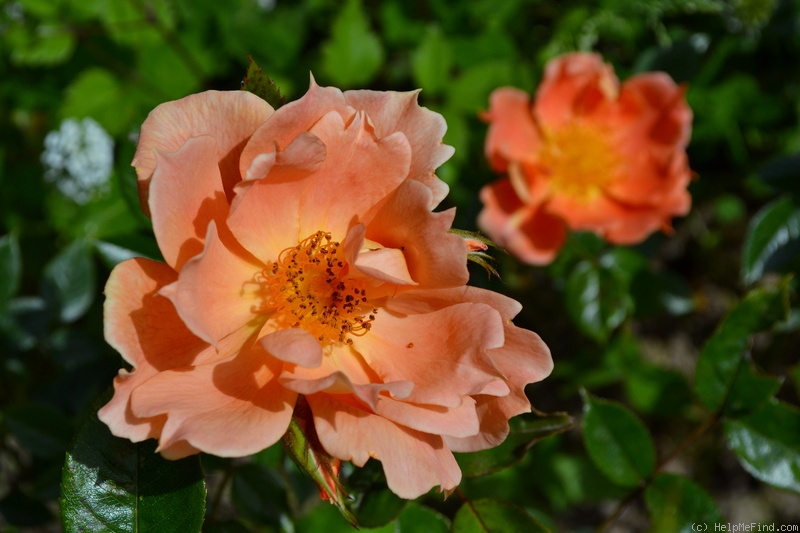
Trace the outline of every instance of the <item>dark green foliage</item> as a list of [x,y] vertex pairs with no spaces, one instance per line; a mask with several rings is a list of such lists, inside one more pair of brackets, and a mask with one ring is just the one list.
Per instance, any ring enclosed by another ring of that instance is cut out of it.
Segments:
[[96,531],[123,532],[199,532],[203,521],[206,490],[198,457],[194,456],[177,461],[167,461],[155,452],[155,443],[151,440],[137,444],[112,436],[106,425],[99,421],[93,409],[83,422],[68,453],[64,466],[60,499],[63,528],[67,532]]
[[708,524],[723,523],[722,517],[713,500],[704,490],[689,479],[685,477],[673,474],[660,474],[653,479],[652,484],[646,489],[645,496],[646,505],[651,518],[652,529],[653,533],[691,532],[693,524]]
[[777,487],[800,493],[800,442],[796,437],[800,429],[800,411],[795,407],[779,401],[773,400],[758,411],[744,418],[726,421],[725,426],[725,435],[729,446],[736,454],[743,467],[752,475],[758,479]]
[[584,394],[584,409],[583,432],[585,446],[596,466],[615,483],[626,486],[636,486],[651,474],[655,466],[655,448],[646,427],[633,413],[620,404],[595,398],[588,394]]
[[522,508],[511,504],[485,499],[464,503],[454,518],[452,529],[453,533],[512,533],[523,531],[534,533],[544,533],[549,530],[544,527]]
[[249,64],[246,76],[242,82],[242,89],[253,93],[265,100],[275,109],[279,108],[286,103],[286,100],[275,83],[251,57],[249,60]]

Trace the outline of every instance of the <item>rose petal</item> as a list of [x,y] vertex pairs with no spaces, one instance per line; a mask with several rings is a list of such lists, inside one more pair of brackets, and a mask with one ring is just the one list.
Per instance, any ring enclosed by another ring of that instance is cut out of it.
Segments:
[[253,348],[223,361],[159,373],[134,391],[130,400],[135,415],[146,417],[167,414],[167,420],[159,439],[159,449],[163,454],[174,443],[182,440],[199,450],[223,457],[239,457],[256,453],[275,443],[286,432],[297,394],[280,386],[277,381],[278,364],[272,364],[263,350],[256,344]]
[[619,92],[619,83],[611,66],[604,63],[601,55],[590,53],[572,53],[563,55],[549,62],[546,68],[544,78],[537,92],[533,108],[534,117],[543,128],[556,129],[561,127],[578,116],[588,116],[602,108],[607,102],[616,100]]
[[355,263],[355,267],[361,272],[378,280],[384,281],[400,285],[416,285],[409,272],[405,257],[402,250],[391,248],[382,248],[378,249],[362,251],[358,256]]
[[189,138],[175,153],[156,152],[156,167],[150,183],[149,206],[153,221],[153,229],[161,252],[168,264],[179,272],[188,260],[202,252],[203,244],[209,222],[215,220],[219,224],[224,221],[229,209],[217,163],[216,140],[210,136]]
[[490,238],[526,263],[538,265],[551,263],[566,239],[566,229],[562,220],[539,208],[527,208],[520,202],[509,181],[505,178],[483,188],[480,194],[485,207],[478,216],[478,225]]
[[378,401],[386,396],[381,396],[381,392],[387,392],[394,397],[403,398],[407,397],[413,389],[413,383],[406,381],[400,381],[388,383],[365,383],[361,384],[353,383],[345,373],[336,371],[326,376],[313,379],[295,379],[288,377],[286,371],[282,374],[280,382],[283,386],[300,394],[309,395],[321,392],[336,395],[344,395],[353,394],[366,405],[373,410],[378,408]]
[[311,368],[317,368],[322,362],[323,352],[320,344],[311,334],[302,329],[293,328],[291,329],[279,330],[263,337],[259,341],[264,349],[279,360]]
[[190,364],[208,345],[190,332],[179,318],[172,303],[157,293],[161,288],[175,281],[177,274],[165,264],[143,258],[134,258],[121,263],[114,268],[105,287],[106,300],[104,306],[104,332],[106,340],[133,367],[147,366],[159,370]]
[[216,226],[213,222],[209,224],[205,250],[186,264],[175,283],[160,292],[172,300],[182,320],[193,333],[210,344],[217,346],[228,337],[239,339],[241,343],[260,328],[267,318],[257,311],[260,304],[258,274],[263,267],[232,252],[220,239],[217,234]]
[[343,93],[347,103],[356,109],[365,111],[373,123],[378,138],[386,137],[395,132],[402,132],[410,143],[412,156],[408,176],[426,185],[432,192],[428,208],[433,208],[441,202],[447,194],[448,188],[446,184],[435,176],[435,170],[453,155],[455,149],[441,142],[448,126],[442,116],[418,105],[418,91],[404,92],[357,90]]
[[175,152],[191,137],[210,135],[216,140],[216,155],[226,195],[231,199],[233,186],[245,174],[238,171],[238,159],[245,142],[275,111],[266,101],[251,93],[243,91],[208,91],[159,105],[149,114],[142,126],[136,153],[132,163],[137,172],[142,209],[149,215],[148,204],[150,179],[156,167],[155,151],[166,152]]
[[368,364],[380,377],[382,381],[410,381],[416,386],[407,401],[458,408],[465,396],[477,393],[489,383],[497,379],[497,375],[485,359],[485,350],[503,346],[503,327],[498,312],[486,305],[465,303],[455,305],[426,314],[401,316],[379,311],[369,333],[361,337],[354,338],[354,346]]
[[481,117],[489,123],[485,146],[486,155],[493,169],[498,172],[505,172],[508,167],[508,163],[514,161],[533,161],[541,145],[541,137],[532,116],[530,98],[528,94],[520,90],[508,87],[494,90],[490,97],[490,109]]
[[469,277],[466,256],[466,245],[461,237],[448,233],[455,215],[454,209],[438,213],[432,213],[429,208],[431,193],[427,188],[414,181],[406,181],[381,206],[375,214],[367,217],[367,227],[366,238],[379,243],[385,247],[402,250],[411,278],[422,286],[429,287],[457,286],[466,284]]
[[305,182],[301,197],[301,234],[309,235],[323,228],[340,238],[345,236],[354,216],[362,216],[374,205],[401,184],[407,176],[411,157],[411,149],[403,133],[396,133],[378,140],[369,130],[363,114],[358,113],[347,126],[336,112],[326,114],[310,131],[326,144],[328,155],[321,169]]
[[479,430],[479,422],[473,397],[464,397],[461,405],[457,407],[448,407],[416,404],[398,400],[384,396],[378,396],[375,413],[406,427],[427,433],[445,436],[466,437],[475,435]]
[[282,149],[288,146],[298,135],[309,130],[328,112],[334,111],[340,114],[343,120],[349,122],[355,112],[346,102],[342,93],[339,89],[331,87],[319,87],[311,75],[309,91],[299,99],[282,106],[254,133],[242,152],[240,160],[240,167],[241,175],[245,175],[253,160],[257,155]]
[[337,401],[332,397],[321,393],[306,397],[313,413],[315,428],[322,445],[331,455],[342,460],[351,461],[358,466],[363,466],[369,458],[378,459],[382,464],[389,488],[400,497],[410,499],[419,497],[438,485],[442,491],[449,491],[455,488],[461,480],[460,470],[452,454],[444,445],[441,437],[420,432],[400,426],[386,419]]

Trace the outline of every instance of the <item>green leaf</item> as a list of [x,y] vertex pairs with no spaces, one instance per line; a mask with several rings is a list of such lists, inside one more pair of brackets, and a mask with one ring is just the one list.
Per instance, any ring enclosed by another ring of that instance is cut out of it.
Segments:
[[334,20],[330,39],[324,44],[322,49],[323,69],[329,78],[341,88],[349,88],[364,84],[372,80],[384,62],[384,50],[378,37],[370,28],[368,20],[360,0],[348,0]]
[[748,226],[743,249],[742,268],[742,277],[745,283],[750,284],[757,280],[767,271],[779,270],[783,267],[800,252],[800,209],[788,196],[777,200],[766,206],[755,215]]
[[655,448],[647,428],[630,410],[618,403],[595,398],[583,391],[584,403],[583,436],[585,445],[590,457],[598,468],[610,479],[616,483],[625,486],[636,486],[654,471],[656,457]]
[[656,273],[648,271],[641,271],[633,279],[630,290],[635,302],[636,316],[646,316],[658,313],[665,312],[673,316],[679,316],[684,315],[694,310],[695,306],[691,289],[684,279],[670,272],[666,271]]
[[454,517],[452,529],[453,533],[517,533],[522,532],[529,533],[545,532],[549,531],[521,507],[510,503],[500,502],[489,499],[481,499],[464,503]]
[[800,412],[796,407],[773,399],[760,410],[746,417],[734,420],[725,420],[724,429],[729,448],[733,450],[745,470],[758,479],[773,486],[800,493],[800,441],[797,437],[800,433]]
[[395,524],[395,533],[415,533],[423,531],[426,533],[448,533],[450,530],[450,524],[447,518],[443,515],[429,508],[412,501],[408,503],[403,511],[399,516]]
[[109,36],[120,44],[132,46],[136,48],[157,43],[163,40],[163,35],[175,27],[175,12],[174,5],[168,0],[149,0],[145,2],[130,2],[106,1],[99,13]]
[[152,259],[161,255],[151,239],[140,239],[138,235],[127,235],[118,240],[126,241],[126,246],[104,241],[94,241],[94,248],[104,263],[109,269],[126,260],[136,257],[144,257]]
[[60,319],[65,322],[72,322],[80,318],[88,309],[94,300],[95,292],[95,269],[88,244],[82,241],[75,241],[62,251],[48,263],[44,271],[44,282],[46,287],[54,290],[60,309]]
[[106,425],[99,421],[94,408],[83,422],[67,455],[63,471],[60,501],[63,527],[66,533],[89,531],[153,533],[187,533],[200,531],[205,511],[206,490],[198,455],[175,461],[168,461],[155,452],[155,441],[149,440],[138,444],[112,436]]
[[783,382],[783,378],[766,375],[758,371],[753,363],[746,357],[741,364],[730,387],[723,414],[736,417],[745,415],[760,408],[776,394]]
[[150,85],[157,88],[164,99],[177,99],[199,90],[204,67],[198,64],[194,57],[183,44],[177,45],[166,42],[157,42],[151,45],[137,47],[137,62],[136,66],[137,74]]
[[93,67],[82,71],[67,87],[65,91],[65,97],[59,114],[62,119],[92,117],[107,130],[110,135],[116,136],[128,133],[136,108],[134,101],[127,94],[121,83],[110,71],[101,68]]
[[634,408],[643,413],[660,415],[666,417],[671,417],[681,413],[691,404],[693,399],[689,385],[686,380],[680,373],[649,364],[639,363],[624,371],[626,378],[623,382],[627,397]]
[[14,233],[0,237],[0,280],[4,280],[0,285],[0,313],[4,310],[10,300],[16,293],[19,289],[21,281],[22,269],[21,255],[17,236]]
[[248,91],[258,96],[269,103],[275,109],[277,109],[286,103],[286,100],[275,83],[269,76],[250,56],[247,73],[242,82],[242,90]]
[[[751,334],[771,328],[787,315],[789,291],[788,280],[784,280],[779,286],[751,291],[726,317],[705,345],[698,360],[695,382],[695,393],[702,404],[710,410],[716,411],[724,407],[726,403],[736,409],[740,409],[757,400],[753,396],[753,392],[763,395],[771,386],[765,381],[752,376],[736,377],[739,372],[747,372],[745,356]],[[757,384],[757,391],[749,391],[750,384]]]
[[659,474],[654,478],[645,491],[645,502],[651,518],[652,526],[649,531],[653,533],[693,533],[697,530],[691,526],[698,524],[722,523],[723,519],[715,503],[702,487],[685,477],[673,474]]
[[383,526],[393,521],[404,509],[408,501],[400,498],[385,486],[373,487],[366,491],[361,499],[356,506],[355,515],[360,527],[369,528],[374,528]]
[[[308,512],[294,522],[294,531],[297,533],[317,533],[321,532],[330,533],[352,533],[356,531],[352,525],[346,521],[337,509],[332,505],[326,502],[321,502]],[[358,531],[362,531],[376,533],[397,533],[394,524],[388,524],[379,528],[370,529],[366,528],[359,528]]]
[[424,38],[411,57],[412,70],[415,84],[432,95],[441,94],[448,86],[450,79],[450,72],[452,64],[452,50],[446,37],[438,26],[433,26],[428,29]]
[[58,4],[48,0],[20,0],[19,3],[27,15],[32,15],[38,18],[48,19],[57,15],[58,9]]
[[746,207],[742,199],[738,196],[734,194],[723,194],[716,199],[714,203],[714,213],[716,218],[720,223],[729,224],[739,221],[746,215],[747,211]]
[[454,454],[465,477],[478,477],[494,473],[514,465],[521,461],[530,447],[545,438],[572,429],[575,423],[574,419],[566,413],[534,413],[515,417],[510,420],[510,433],[504,442],[494,448],[477,452]]
[[68,28],[58,25],[48,23],[37,26],[33,32],[21,25],[11,25],[4,36],[11,48],[11,59],[15,64],[31,66],[48,66],[66,62],[75,50],[76,40]]
[[627,286],[623,278],[612,270],[607,268],[598,267],[587,261],[581,261],[569,276],[566,286],[567,309],[573,319],[584,332],[598,341],[604,341],[614,329],[622,323],[628,315],[632,305]]
[[488,99],[491,92],[500,85],[512,85],[515,80],[515,73],[516,65],[506,61],[493,61],[472,66],[461,73],[459,77],[449,84],[447,94],[449,106],[455,111],[468,114],[474,114],[488,107]]

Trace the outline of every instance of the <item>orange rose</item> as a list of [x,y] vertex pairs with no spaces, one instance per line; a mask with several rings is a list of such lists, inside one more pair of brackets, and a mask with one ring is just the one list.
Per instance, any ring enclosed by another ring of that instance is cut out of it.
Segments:
[[455,211],[431,212],[448,190],[433,172],[453,151],[440,142],[447,126],[441,116],[417,105],[417,93],[341,91],[312,83],[306,96],[275,111],[260,98],[245,92],[207,92],[158,106],[144,123],[134,164],[165,264],[139,257],[116,266],[106,286],[105,336],[134,369],[119,371],[113,398],[98,414],[115,435],[137,441],[156,437],[163,456],[176,459],[201,451],[225,457],[250,455],[272,445],[285,434],[299,394],[305,396],[320,443],[332,457],[362,465],[371,457],[381,460],[390,488],[402,497],[415,498],[435,486],[451,491],[462,477],[451,452],[478,450],[497,445],[507,436],[509,417],[531,410],[523,386],[548,376],[553,360],[538,335],[511,324],[520,304],[500,295],[467,286],[467,243],[449,231]]
[[485,207],[480,214],[478,224],[487,234],[522,260],[532,264],[545,264],[552,261],[565,240],[567,230],[591,231],[614,244],[636,244],[658,229],[669,230],[672,217],[687,214],[692,200],[686,189],[692,175],[685,150],[690,137],[692,113],[685,100],[685,90],[664,73],[648,73],[635,76],[620,85],[611,67],[598,54],[572,53],[560,57],[548,63],[543,81],[532,104],[527,94],[513,87],[494,90],[485,118],[489,123],[486,145],[486,154],[493,169],[509,176],[484,188],[480,194]]

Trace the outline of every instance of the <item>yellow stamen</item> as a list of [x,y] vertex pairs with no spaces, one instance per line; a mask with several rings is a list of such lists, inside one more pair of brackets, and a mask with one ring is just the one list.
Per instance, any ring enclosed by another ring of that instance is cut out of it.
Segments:
[[610,142],[607,134],[596,127],[578,123],[571,123],[557,130],[547,132],[545,143],[540,153],[540,161],[544,171],[548,174],[551,189],[554,193],[567,195],[584,202],[594,199],[608,186],[616,180],[622,159]]
[[256,275],[261,303],[256,312],[269,315],[269,320],[278,328],[302,328],[312,334],[323,347],[339,343],[352,344],[351,335],[361,336],[369,331],[378,311],[369,305],[364,280],[347,277],[350,268],[345,259],[340,243],[333,241],[330,233],[318,231],[295,246],[282,251],[276,261],[271,261]]

